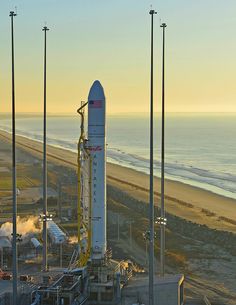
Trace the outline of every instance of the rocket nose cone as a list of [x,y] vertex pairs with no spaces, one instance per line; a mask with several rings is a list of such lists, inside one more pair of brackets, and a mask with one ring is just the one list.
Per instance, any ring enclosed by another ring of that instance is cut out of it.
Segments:
[[88,97],[88,101],[93,100],[105,100],[105,97],[104,90],[101,84],[97,79],[93,84],[91,88],[90,89]]

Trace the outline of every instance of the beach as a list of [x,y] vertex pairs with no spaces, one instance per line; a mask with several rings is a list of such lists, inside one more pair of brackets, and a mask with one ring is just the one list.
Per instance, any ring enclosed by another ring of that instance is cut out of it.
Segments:
[[[234,305],[235,293],[234,285],[236,260],[235,255],[235,200],[224,197],[183,183],[166,180],[165,200],[168,220],[166,230],[166,271],[171,274],[182,272],[187,276],[185,282],[186,296],[191,297],[206,295],[212,300],[221,299],[228,305]],[[114,257],[119,260],[130,259],[143,268],[147,270],[147,265],[143,233],[148,227],[148,200],[149,178],[146,174],[115,164],[107,163],[107,210],[108,214],[107,227],[108,246],[112,248]],[[42,156],[42,143],[17,135],[17,184],[20,190],[20,194],[17,199],[18,203],[18,216],[23,217],[30,215],[37,215],[41,213],[39,201],[42,196],[42,166],[40,160]],[[64,195],[63,208],[65,219],[67,210],[74,209],[76,214],[76,169],[77,155],[71,151],[47,145],[48,159],[48,201],[51,214],[57,215],[57,204],[55,200],[58,195],[57,183],[60,176],[64,184]],[[11,180],[11,134],[4,132],[0,132],[0,181],[1,187],[0,191],[1,215],[0,220],[1,224],[7,221],[11,221],[12,214]],[[76,215],[69,221],[63,220],[60,225],[74,236],[77,229]],[[159,205],[160,199],[160,180],[155,177],[155,205]],[[159,273],[159,240],[155,244],[155,271]],[[120,227],[119,240],[117,236],[118,218]],[[132,220],[132,243],[130,232],[130,220]],[[154,225],[159,237],[158,225]],[[5,182],[8,176],[8,183]],[[59,221],[56,215],[55,220]]]
[[[175,215],[195,223],[204,224],[211,228],[224,231],[236,232],[236,200],[232,199],[195,187],[180,182],[169,180],[165,180],[165,197],[166,211],[171,214]],[[107,183],[120,189],[135,198],[148,203],[149,175],[115,164],[107,163]],[[56,164],[67,166],[76,170],[77,164],[77,154],[67,150],[48,145],[47,153],[49,161]],[[43,147],[41,143],[22,136],[17,136],[16,143],[18,147],[36,157],[42,158],[42,151]],[[155,205],[159,205],[160,201],[160,179],[156,177],[154,181],[155,201]],[[11,134],[0,130],[0,141],[11,142]]]

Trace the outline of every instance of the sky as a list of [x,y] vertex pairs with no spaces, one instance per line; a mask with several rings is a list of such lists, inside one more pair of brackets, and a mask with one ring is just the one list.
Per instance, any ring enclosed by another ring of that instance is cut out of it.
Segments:
[[103,85],[107,99],[107,110],[109,114],[148,112],[150,100],[150,4],[158,13],[154,18],[154,61],[155,111],[161,111],[161,55],[162,33],[160,26],[161,22],[167,23],[166,34],[166,112],[236,112],[236,87],[235,82],[236,60],[236,41],[235,37],[236,21],[236,0],[152,0],[85,0],[0,0],[0,112],[11,112],[11,75],[10,22],[9,11],[17,8],[17,16],[14,20],[15,28],[15,56],[16,108],[17,112],[43,112],[43,36],[42,27],[46,24],[50,29],[48,33],[47,97],[48,113],[75,113],[81,100],[86,100],[90,86],[94,80],[99,79]]

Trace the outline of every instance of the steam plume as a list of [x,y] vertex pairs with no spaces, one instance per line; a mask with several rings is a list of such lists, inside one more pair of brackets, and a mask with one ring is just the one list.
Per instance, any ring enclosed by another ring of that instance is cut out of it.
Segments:
[[[36,216],[30,216],[32,217],[24,218],[17,217],[17,233],[22,235],[22,237],[23,239],[29,235],[33,234],[34,233],[39,233],[41,230],[38,219]],[[5,222],[0,228],[0,236],[6,236],[10,238],[12,237],[12,235],[13,227],[11,222]]]

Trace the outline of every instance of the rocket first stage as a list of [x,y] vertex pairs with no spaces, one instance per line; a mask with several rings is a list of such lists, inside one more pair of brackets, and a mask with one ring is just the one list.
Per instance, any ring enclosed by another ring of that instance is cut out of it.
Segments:
[[103,88],[99,81],[96,80],[91,87],[88,97],[88,149],[89,149],[92,162],[92,175],[91,179],[92,187],[91,191],[92,195],[92,217],[91,221],[92,241],[91,258],[96,260],[103,259],[105,255],[107,243],[106,238],[106,101]]

